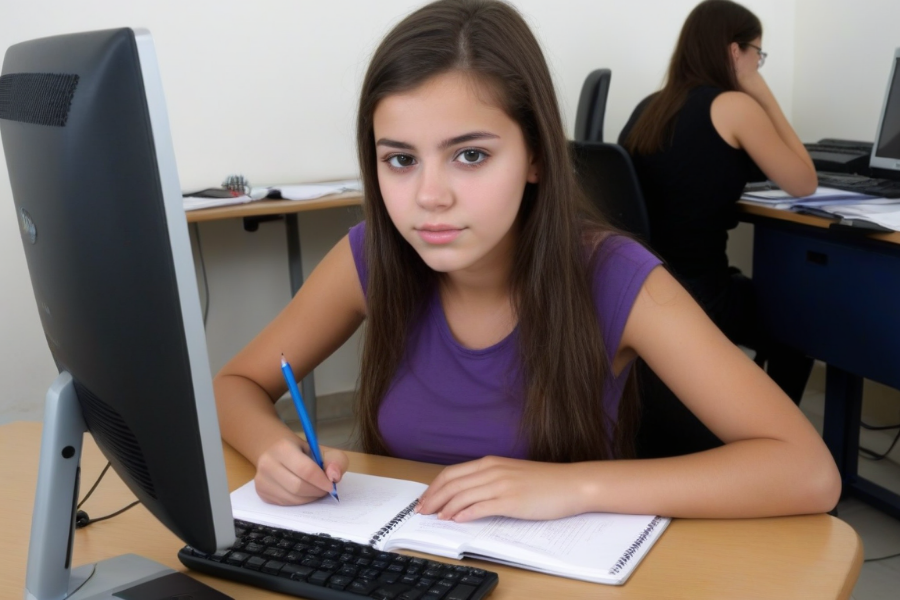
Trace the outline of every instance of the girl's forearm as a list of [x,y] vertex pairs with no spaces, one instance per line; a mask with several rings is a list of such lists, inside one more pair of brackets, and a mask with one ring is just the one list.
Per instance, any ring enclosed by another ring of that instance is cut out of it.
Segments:
[[583,502],[583,512],[610,512],[648,514],[692,518],[740,518],[827,512],[834,507],[840,495],[840,480],[830,456],[819,456],[820,448],[792,450],[790,456],[785,454],[787,442],[769,439],[756,439],[736,442],[702,453],[661,459],[631,460],[581,463],[579,476],[572,482]]
[[214,383],[217,408],[222,438],[256,466],[259,456],[281,438],[296,438],[295,434],[282,422],[275,409],[272,401],[262,388],[246,378],[234,375],[220,375],[215,378]]
[[773,124],[779,136],[790,149],[808,165],[810,169],[816,170],[805,147],[788,121],[770,88],[761,76],[757,76],[744,86],[744,90],[759,103]]

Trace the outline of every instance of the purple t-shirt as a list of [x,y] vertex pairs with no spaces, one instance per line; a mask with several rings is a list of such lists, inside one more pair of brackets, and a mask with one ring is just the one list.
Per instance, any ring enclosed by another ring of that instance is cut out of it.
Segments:
[[[436,290],[421,320],[410,328],[406,361],[402,362],[380,407],[378,423],[391,455],[412,460],[443,464],[453,464],[491,455],[527,459],[527,442],[520,433],[520,422],[525,395],[517,375],[516,349],[518,328],[497,344],[476,350],[463,347],[453,337]],[[638,292],[649,273],[661,261],[638,243],[621,235],[606,239],[601,245],[594,274],[593,291],[604,343],[610,360],[618,347],[625,324]],[[363,247],[365,224],[361,223],[351,228],[349,235],[352,252],[364,293],[367,289],[368,273]],[[619,374],[606,380],[603,398],[607,414],[614,420],[630,365]]]

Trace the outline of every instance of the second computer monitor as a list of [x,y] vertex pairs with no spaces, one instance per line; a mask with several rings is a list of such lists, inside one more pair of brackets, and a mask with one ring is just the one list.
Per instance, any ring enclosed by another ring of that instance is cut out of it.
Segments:
[[873,168],[895,171],[900,177],[900,47],[895,51],[879,121],[869,166]]

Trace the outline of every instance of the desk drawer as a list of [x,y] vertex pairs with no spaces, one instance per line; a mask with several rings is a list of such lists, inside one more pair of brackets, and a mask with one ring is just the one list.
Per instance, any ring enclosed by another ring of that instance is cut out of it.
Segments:
[[763,320],[771,335],[827,363],[893,387],[900,387],[900,245],[896,249],[874,244],[870,240],[841,239],[826,230],[819,232],[785,230],[756,223],[755,227],[753,277]]

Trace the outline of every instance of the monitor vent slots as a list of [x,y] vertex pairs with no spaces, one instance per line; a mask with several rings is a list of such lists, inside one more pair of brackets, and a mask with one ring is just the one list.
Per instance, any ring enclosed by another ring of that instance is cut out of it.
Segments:
[[108,447],[113,450],[112,455],[119,459],[121,466],[125,468],[132,480],[154,499],[158,498],[144,458],[134,434],[119,414],[84,386],[76,380],[74,384],[85,422],[88,429],[101,448]]
[[67,121],[71,104],[79,79],[79,75],[42,73],[13,73],[0,76],[0,119],[47,126],[64,127]]

